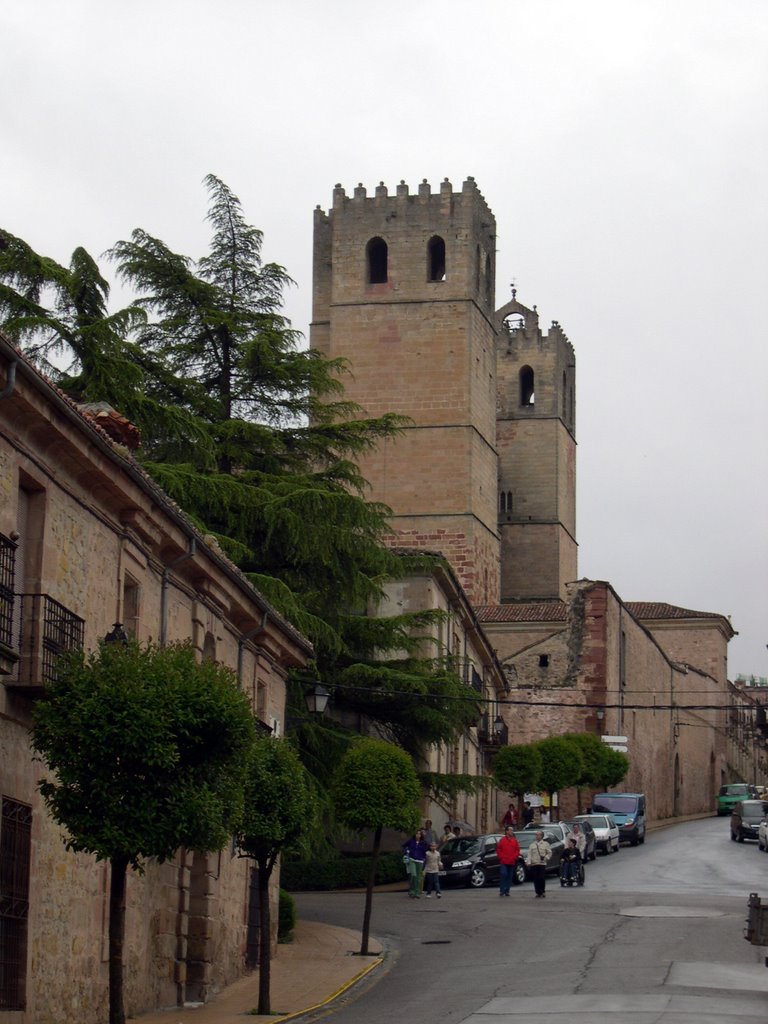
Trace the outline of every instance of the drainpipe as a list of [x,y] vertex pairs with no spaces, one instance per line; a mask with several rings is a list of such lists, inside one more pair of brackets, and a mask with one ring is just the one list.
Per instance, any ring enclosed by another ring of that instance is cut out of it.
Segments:
[[7,373],[7,379],[5,388],[0,393],[0,400],[10,397],[14,390],[16,375],[16,370],[18,361],[14,359],[9,362]]
[[238,640],[238,648],[237,671],[238,686],[242,689],[242,677],[243,655],[244,646],[249,640],[265,631],[269,613],[265,609],[261,624],[255,627],[247,633],[241,635]]
[[160,646],[165,647],[167,640],[167,625],[168,603],[167,593],[169,582],[170,571],[183,562],[193,557],[196,553],[196,538],[191,536],[189,550],[165,566],[163,570],[161,586],[160,637]]

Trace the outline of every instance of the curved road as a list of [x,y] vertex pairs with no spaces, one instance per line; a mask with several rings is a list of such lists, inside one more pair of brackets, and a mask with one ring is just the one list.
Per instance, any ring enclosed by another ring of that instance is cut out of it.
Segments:
[[[550,879],[545,900],[534,900],[530,884],[514,889],[510,898],[500,900],[497,889],[447,889],[442,900],[409,900],[402,891],[375,894],[372,931],[388,949],[384,973],[374,972],[370,982],[333,1009],[334,1024],[390,1024],[399,1014],[423,1024],[565,1024],[569,1022],[656,1024],[764,1024],[768,1019],[768,947],[751,946],[743,937],[749,892],[758,892],[768,905],[768,857],[753,843],[731,843],[727,818],[710,818],[655,830],[638,848],[623,847],[618,855],[601,856],[588,866],[585,888],[564,889]],[[354,892],[297,895],[300,917],[360,929],[364,897]]]

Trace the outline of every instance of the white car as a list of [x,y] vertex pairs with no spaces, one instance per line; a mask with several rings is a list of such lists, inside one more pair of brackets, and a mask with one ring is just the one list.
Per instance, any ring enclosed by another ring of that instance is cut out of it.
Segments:
[[619,852],[619,829],[612,816],[608,814],[585,814],[574,817],[573,821],[585,820],[591,824],[595,834],[596,848],[601,850],[606,854],[613,852]]
[[760,823],[758,829],[758,848],[768,854],[768,821],[764,819]]

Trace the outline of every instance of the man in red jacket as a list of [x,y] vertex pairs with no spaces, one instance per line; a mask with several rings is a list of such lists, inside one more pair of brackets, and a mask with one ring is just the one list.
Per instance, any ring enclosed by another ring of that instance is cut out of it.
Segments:
[[514,835],[511,827],[507,827],[504,835],[497,844],[497,853],[500,863],[500,896],[509,896],[515,865],[520,856],[520,849],[519,844]]

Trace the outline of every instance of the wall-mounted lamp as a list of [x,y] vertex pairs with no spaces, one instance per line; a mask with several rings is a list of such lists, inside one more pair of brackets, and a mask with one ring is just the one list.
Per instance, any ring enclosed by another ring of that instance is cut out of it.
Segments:
[[596,718],[600,721],[604,720],[605,713],[605,709],[602,707],[598,707],[596,710]]
[[306,705],[310,713],[318,715],[322,715],[325,711],[330,698],[330,693],[319,681],[305,696]]
[[128,644],[129,640],[128,636],[122,624],[117,621],[113,626],[112,630],[105,636],[103,642],[106,644],[119,643],[124,645]]
[[494,734],[498,737],[500,737],[504,731],[505,725],[504,721],[501,716],[497,714],[494,720],[493,724],[493,728]]

